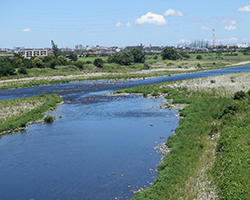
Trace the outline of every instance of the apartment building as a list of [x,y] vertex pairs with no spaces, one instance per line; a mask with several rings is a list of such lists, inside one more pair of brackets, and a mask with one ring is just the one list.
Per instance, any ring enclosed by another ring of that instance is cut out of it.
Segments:
[[46,50],[22,50],[24,51],[20,51],[22,55],[26,58],[30,58],[36,56],[46,56],[48,55],[48,51]]

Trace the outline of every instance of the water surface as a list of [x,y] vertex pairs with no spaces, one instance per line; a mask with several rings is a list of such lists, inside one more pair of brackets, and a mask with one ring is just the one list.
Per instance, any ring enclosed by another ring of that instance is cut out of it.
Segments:
[[[165,142],[167,137],[178,124],[178,120],[175,116],[176,112],[158,108],[153,105],[161,104],[160,100],[147,99],[142,97],[134,96],[128,97],[121,97],[107,101],[92,102],[87,104],[82,103],[64,104],[50,114],[57,116],[56,121],[51,124],[46,124],[42,123],[33,125],[27,131],[4,136],[0,141],[0,176],[1,178],[0,199],[115,199],[115,197],[130,198],[134,195],[132,191],[135,191],[141,188],[149,187],[157,175],[154,171],[160,162],[161,154],[158,154],[153,147],[161,142]],[[62,119],[58,118],[61,113]]]

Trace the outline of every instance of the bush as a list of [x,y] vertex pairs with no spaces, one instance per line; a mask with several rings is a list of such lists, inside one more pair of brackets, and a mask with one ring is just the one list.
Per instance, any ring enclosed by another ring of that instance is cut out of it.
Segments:
[[55,119],[55,117],[50,115],[48,115],[44,118],[44,122],[48,123],[52,123]]
[[150,69],[150,65],[148,63],[144,63],[143,69],[147,69],[146,70]]
[[27,71],[25,67],[22,67],[18,69],[18,73],[23,74],[27,74]]
[[0,61],[0,78],[2,76],[15,75],[15,69],[11,66],[7,64],[1,63]]
[[77,54],[76,54],[72,52],[71,52],[69,56],[69,59],[72,61],[77,61],[78,59]]
[[53,60],[52,60],[46,63],[46,65],[48,68],[55,69],[56,64],[57,65],[61,65],[59,63],[61,62],[55,59]]
[[202,59],[202,55],[197,55],[196,59],[201,60]]
[[245,98],[246,97],[246,93],[243,91],[239,91],[235,93],[233,99],[236,100],[240,100]]
[[98,59],[95,59],[93,64],[97,67],[100,68],[102,68],[104,63],[102,59],[100,58],[96,58]]
[[66,65],[67,63],[67,58],[65,56],[61,55],[57,57],[57,60],[61,63],[56,65],[58,65],[63,64],[61,65]]
[[201,64],[199,62],[197,65],[198,68],[201,68]]
[[84,64],[86,63],[83,61],[77,61],[73,63],[75,64],[74,65],[80,69],[82,69]]
[[188,59],[192,57],[188,54],[185,54],[183,57]]
[[215,83],[217,81],[213,80],[210,80],[210,83]]
[[248,90],[247,93],[248,96],[250,96],[250,90]]

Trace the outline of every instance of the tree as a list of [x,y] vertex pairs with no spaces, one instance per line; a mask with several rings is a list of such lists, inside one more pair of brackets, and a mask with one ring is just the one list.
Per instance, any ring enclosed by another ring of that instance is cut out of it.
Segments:
[[104,63],[102,59],[100,58],[96,58],[98,59],[95,59],[93,64],[97,67],[100,68],[102,68]]
[[131,50],[131,52],[134,58],[134,63],[144,63],[145,61],[145,55],[140,49],[136,48],[135,48]]
[[120,55],[120,62],[119,60],[120,64],[125,65],[132,65],[130,64],[134,62],[134,58],[132,53],[130,51],[128,52],[122,52]]
[[132,51],[126,51],[124,52],[120,52],[115,54],[111,57],[109,57],[108,62],[111,62],[116,63],[122,65],[129,65],[134,62],[134,57],[132,53],[130,52]]
[[53,69],[55,69],[55,66],[59,64],[57,63],[60,62],[56,59],[52,59],[54,60],[50,60],[50,61],[46,63],[46,67]]
[[187,54],[185,51],[181,51],[181,52],[178,53],[183,57]]
[[175,50],[171,47],[166,46],[161,53],[162,59],[164,60],[168,59],[169,60],[176,60],[180,58],[180,57],[176,50]]
[[21,58],[15,57],[12,59],[12,66],[13,64],[14,68],[18,68],[22,66],[23,64],[23,60]]
[[44,58],[44,62],[48,62],[54,59],[55,59],[54,55],[48,54],[50,55],[45,56]]
[[53,55],[57,58],[60,54],[60,52],[57,46],[54,42],[55,41],[51,40],[52,48]]
[[8,63],[0,62],[0,77],[2,76],[15,75],[15,69],[9,64],[11,63]]
[[71,52],[69,56],[69,59],[72,61],[77,61],[78,59],[77,54],[76,54],[72,52]]
[[61,55],[57,57],[57,58],[63,66],[64,65],[67,63],[67,58],[65,56]]

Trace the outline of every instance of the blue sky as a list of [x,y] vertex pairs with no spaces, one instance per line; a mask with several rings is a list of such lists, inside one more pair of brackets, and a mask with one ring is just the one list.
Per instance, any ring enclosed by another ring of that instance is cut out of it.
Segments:
[[239,1],[235,0],[171,0],[95,0],[91,1],[81,0],[56,0],[44,0],[40,1],[28,0],[21,1],[19,0],[0,0],[0,13],[1,19],[0,34],[0,48],[12,48],[15,46],[21,46],[33,48],[38,47],[51,47],[51,39],[61,48],[66,47],[74,48],[76,44],[88,45],[93,46],[97,45],[104,46],[117,46],[136,45],[142,43],[146,45],[158,45],[162,46],[171,45],[177,45],[181,41],[199,39],[212,39],[213,29],[215,29],[215,33],[216,41],[224,44],[231,43],[237,44],[250,42],[250,4],[249,0],[243,0]]

